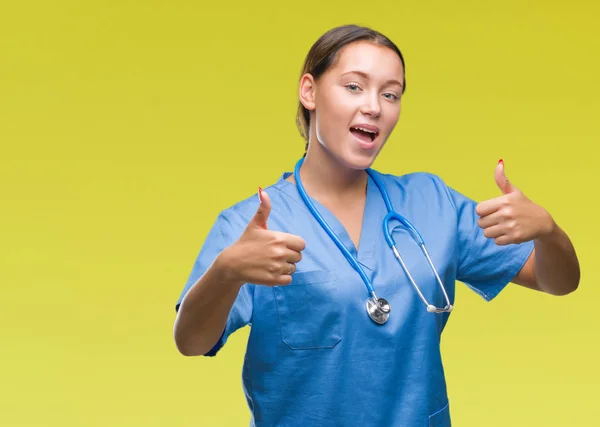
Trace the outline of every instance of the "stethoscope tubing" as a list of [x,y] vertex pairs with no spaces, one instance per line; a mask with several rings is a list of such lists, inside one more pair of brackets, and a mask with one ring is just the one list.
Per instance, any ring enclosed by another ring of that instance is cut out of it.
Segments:
[[[425,243],[421,235],[415,227],[404,217],[394,210],[384,184],[369,167],[366,171],[378,188],[388,211],[382,223],[383,231],[386,241],[405,272],[418,295],[426,306],[428,311],[438,313],[451,311],[452,307],[444,285],[425,246]],[[439,308],[428,303],[404,262],[396,246],[396,243],[389,229],[389,222],[392,220],[397,220],[408,230],[421,249],[427,260],[429,265],[435,276],[439,286],[442,291],[447,304],[445,308]],[[300,168],[304,161],[303,157],[295,164],[294,175],[299,194],[310,211],[342,252],[348,261],[360,275],[370,295],[377,301],[373,286],[363,269],[355,258],[337,236],[311,202],[300,179]]]
[[348,261],[360,275],[366,286],[369,292],[373,296],[375,296],[374,289],[363,269],[330,227],[318,211],[310,200],[300,179],[300,168],[305,158],[301,158],[297,163],[295,167],[294,176],[300,195],[311,212],[322,226],[344,255]]

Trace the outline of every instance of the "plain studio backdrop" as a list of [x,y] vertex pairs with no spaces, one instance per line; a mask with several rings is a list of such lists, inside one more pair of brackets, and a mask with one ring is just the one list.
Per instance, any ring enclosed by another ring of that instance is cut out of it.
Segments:
[[0,10],[0,426],[245,426],[249,418],[240,380],[248,327],[235,333],[217,358],[186,358],[178,354],[172,338],[174,307],[205,236],[219,212],[290,172],[305,147],[295,127],[298,79],[303,59],[313,42],[329,28],[349,22],[371,26],[389,36],[403,50],[407,63],[407,87],[399,123],[374,168],[396,174],[425,170],[439,175],[451,186],[479,201],[501,195],[493,180],[497,159],[504,158],[508,178],[529,197],[549,210],[574,241],[583,272],[579,291],[559,299],[511,285],[490,304],[458,282],[456,306],[441,340],[453,417],[456,426],[596,426],[600,352],[598,347],[600,280],[598,257],[598,116],[600,112],[598,3],[588,1],[385,1],[219,2],[115,0],[99,2],[61,1],[4,2]]

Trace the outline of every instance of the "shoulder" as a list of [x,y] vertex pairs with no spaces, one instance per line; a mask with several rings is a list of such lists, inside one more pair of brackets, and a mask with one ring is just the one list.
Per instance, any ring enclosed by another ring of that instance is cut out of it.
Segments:
[[391,197],[397,200],[402,200],[412,205],[416,204],[423,207],[427,206],[433,209],[447,207],[456,209],[453,191],[440,176],[429,172],[416,172],[398,175],[374,171],[384,184]]
[[[221,226],[225,225],[234,228],[245,227],[255,214],[260,204],[257,191],[234,203],[221,210],[218,216],[217,221]],[[263,188],[263,191],[267,192],[271,200],[271,215],[277,210],[283,195],[282,189],[287,183],[280,180],[275,183]]]

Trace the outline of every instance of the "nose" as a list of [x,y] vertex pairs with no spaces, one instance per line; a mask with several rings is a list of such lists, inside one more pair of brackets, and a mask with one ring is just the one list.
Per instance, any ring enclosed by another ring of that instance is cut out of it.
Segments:
[[373,94],[369,94],[364,98],[364,102],[362,106],[361,111],[363,114],[371,116],[375,118],[379,117],[381,114],[381,109],[380,100],[378,94],[374,93]]

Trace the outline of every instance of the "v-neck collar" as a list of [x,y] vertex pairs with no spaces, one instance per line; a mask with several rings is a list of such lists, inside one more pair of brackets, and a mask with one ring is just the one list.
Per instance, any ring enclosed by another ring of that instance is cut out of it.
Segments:
[[[340,221],[323,205],[309,195],[309,198],[315,207],[326,222],[350,253],[361,265],[370,270],[373,270],[374,266],[373,262],[376,243],[381,233],[381,229],[379,226],[385,215],[385,205],[379,194],[379,191],[375,183],[369,175],[367,182],[367,191],[364,211],[361,229],[358,253],[356,248],[346,229]],[[295,184],[286,180],[293,173],[289,172],[285,172],[280,178],[276,186],[301,206],[313,218],[315,227],[321,228],[322,233],[328,234],[312,214],[301,197]],[[340,250],[332,240],[332,243],[336,250]]]

